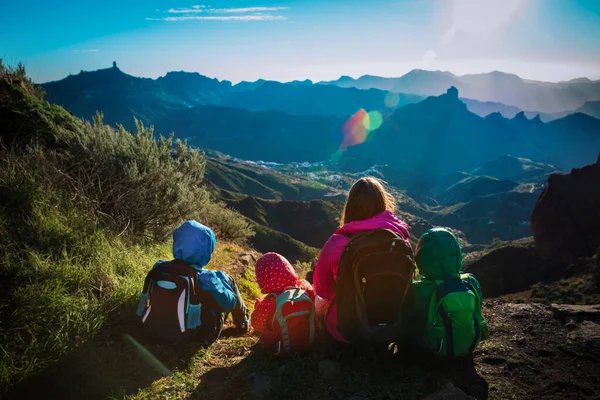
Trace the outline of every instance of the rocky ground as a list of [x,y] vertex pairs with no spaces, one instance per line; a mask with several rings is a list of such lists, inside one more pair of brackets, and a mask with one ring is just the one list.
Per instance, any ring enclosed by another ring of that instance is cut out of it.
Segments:
[[[435,359],[414,351],[410,346],[383,353],[365,349],[335,349],[325,338],[321,338],[314,352],[304,356],[287,359],[269,357],[261,351],[256,334],[250,333],[241,337],[230,336],[226,329],[223,337],[207,349],[196,345],[163,347],[145,343],[144,348],[170,371],[164,376],[141,350],[125,340],[122,332],[111,336],[110,345],[95,346],[94,351],[106,353],[107,364],[99,377],[115,384],[126,390],[118,396],[111,388],[87,383],[88,389],[82,389],[83,369],[90,367],[80,360],[87,354],[84,349],[78,361],[81,367],[60,368],[29,381],[12,392],[8,398],[101,398],[210,399],[363,399],[600,399],[600,306],[548,306],[535,303],[515,304],[496,299],[485,301],[484,312],[491,328],[491,338],[480,345],[472,358],[449,361]],[[239,280],[250,279],[257,253],[244,253],[228,261],[230,273],[237,275]],[[257,293],[243,283],[242,291],[248,302]]]

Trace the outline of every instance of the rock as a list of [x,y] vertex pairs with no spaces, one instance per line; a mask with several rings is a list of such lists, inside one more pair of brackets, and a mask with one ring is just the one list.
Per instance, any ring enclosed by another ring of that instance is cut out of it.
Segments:
[[536,303],[524,304],[514,304],[510,303],[506,305],[507,313],[514,318],[518,319],[522,319],[530,317],[536,315],[540,315],[549,314],[545,306]]
[[569,342],[583,342],[588,343],[588,342],[600,340],[600,325],[596,323],[589,321],[583,321],[576,329],[568,333],[567,338]]
[[522,344],[526,342],[526,340],[525,336],[516,334],[511,337],[510,341],[518,344]]
[[423,398],[423,400],[474,400],[474,398],[466,394],[451,383],[448,383],[440,389],[438,391]]
[[576,320],[572,318],[568,318],[567,322],[565,323],[565,327],[569,330],[573,330],[577,328],[577,322]]
[[267,395],[270,390],[271,386],[271,377],[263,373],[254,373],[249,376],[250,382],[251,380],[252,393],[259,398],[263,398]]
[[564,265],[545,260],[540,256],[533,245],[510,245],[496,249],[476,260],[465,265],[465,271],[474,274],[480,283],[482,291],[485,297],[497,297],[509,293],[515,293],[529,289],[532,284],[542,281],[553,281],[558,279],[563,275]]
[[550,310],[554,313],[555,317],[562,319],[566,319],[570,317],[576,317],[582,319],[600,319],[600,305],[577,305],[555,304],[550,305]]
[[340,363],[330,360],[321,360],[319,363],[319,374],[326,380],[333,380],[337,378],[341,375],[341,367]]
[[256,261],[251,253],[248,253],[241,255],[239,258],[240,263],[245,267],[247,267],[254,263]]
[[542,257],[549,260],[561,260],[567,263],[572,263],[580,257],[592,256],[600,244],[600,206],[600,161],[578,169],[573,169],[568,175],[554,174],[549,177],[548,184],[537,201],[531,216],[531,226],[537,250]]

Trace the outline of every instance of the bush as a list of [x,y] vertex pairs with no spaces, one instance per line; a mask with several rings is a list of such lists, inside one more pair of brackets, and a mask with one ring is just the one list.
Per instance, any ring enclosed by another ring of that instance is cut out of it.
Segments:
[[85,123],[82,134],[74,138],[66,157],[57,157],[59,171],[65,184],[70,184],[70,191],[95,208],[97,212],[113,229],[139,237],[147,235],[164,240],[176,223],[196,215],[210,203],[209,193],[201,187],[204,172],[205,162],[203,154],[178,140],[174,142],[173,136],[155,139],[153,129],[148,129],[136,120],[137,132],[134,136],[121,127],[116,130],[102,123],[102,115],[98,114],[92,124]]
[[62,108],[48,103],[36,96],[33,83],[27,79],[22,64],[12,70],[0,63],[0,125],[4,128],[1,139],[11,152],[17,153],[15,168],[35,170],[40,179],[78,201],[80,207],[86,207],[102,224],[121,236],[136,239],[151,238],[163,241],[175,226],[187,219],[197,219],[211,226],[226,239],[241,241],[253,235],[248,223],[239,215],[212,200],[208,192],[202,185],[205,166],[204,154],[173,137],[156,136],[153,130],[136,121],[137,132],[133,134],[120,127],[115,129],[104,124],[102,114],[98,114],[91,123],[74,118]]

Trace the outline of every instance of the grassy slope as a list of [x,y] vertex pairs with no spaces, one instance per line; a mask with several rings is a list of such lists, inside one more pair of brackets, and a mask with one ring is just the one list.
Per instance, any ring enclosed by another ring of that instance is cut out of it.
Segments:
[[208,158],[206,170],[206,180],[221,189],[267,199],[280,200],[301,200],[321,198],[332,193],[339,193],[335,189],[303,177],[294,177],[266,168],[221,157]]

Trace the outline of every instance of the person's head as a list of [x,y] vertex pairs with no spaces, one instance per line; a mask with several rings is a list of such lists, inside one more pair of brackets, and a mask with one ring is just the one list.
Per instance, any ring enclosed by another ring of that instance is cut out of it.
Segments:
[[293,267],[286,258],[277,253],[269,252],[260,257],[256,264],[255,270],[257,282],[263,294],[281,291],[288,287],[295,287],[298,280],[298,277]]
[[212,230],[196,221],[192,220],[188,220],[173,232],[173,258],[185,261],[197,267],[202,268],[208,264],[212,258],[212,254],[216,245],[216,237]]
[[428,230],[422,235],[417,244],[415,254],[416,263],[419,269],[421,275],[430,280],[444,280],[450,276],[459,275],[462,269],[462,254],[459,242],[451,232],[444,228],[437,227]]
[[386,191],[381,181],[372,177],[363,177],[355,182],[349,192],[342,216],[341,221],[341,226],[350,222],[364,220],[370,218],[387,210],[393,212],[395,211],[395,200],[392,195]]

